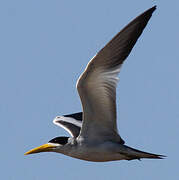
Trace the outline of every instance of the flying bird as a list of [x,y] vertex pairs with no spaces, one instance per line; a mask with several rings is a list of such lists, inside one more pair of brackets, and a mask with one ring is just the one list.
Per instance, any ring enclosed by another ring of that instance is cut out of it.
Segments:
[[83,160],[96,162],[100,162],[120,160],[129,160],[145,158],[161,159],[165,156],[162,155],[154,154],[138,150],[125,145],[125,143],[118,132],[116,118],[117,120],[116,105],[116,87],[119,79],[118,76],[123,63],[130,53],[136,42],[142,33],[152,15],[156,8],[156,5],[140,15],[132,21],[124,28],[103,48],[90,60],[84,72],[82,73],[77,82],[77,88],[82,104],[83,112],[61,116],[57,116],[52,122],[68,131],[71,137],[57,137],[51,140],[47,143],[31,150],[25,153],[25,155],[30,154],[44,152],[55,152]]

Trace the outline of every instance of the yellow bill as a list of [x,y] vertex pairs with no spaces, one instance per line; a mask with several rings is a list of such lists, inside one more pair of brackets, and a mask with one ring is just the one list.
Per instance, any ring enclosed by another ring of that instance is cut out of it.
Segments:
[[42,145],[31,150],[30,150],[23,155],[26,155],[36,153],[45,152],[52,151],[53,148],[56,147],[55,145],[51,144],[47,144],[49,143]]

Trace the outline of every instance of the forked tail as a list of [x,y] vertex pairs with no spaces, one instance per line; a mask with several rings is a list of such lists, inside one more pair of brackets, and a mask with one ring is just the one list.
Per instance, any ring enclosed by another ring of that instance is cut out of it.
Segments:
[[157,159],[162,159],[166,157],[167,156],[155,154],[142,151],[132,148],[128,146],[126,146],[127,148],[126,157],[127,155],[127,160],[131,160],[136,159],[140,160],[142,158]]

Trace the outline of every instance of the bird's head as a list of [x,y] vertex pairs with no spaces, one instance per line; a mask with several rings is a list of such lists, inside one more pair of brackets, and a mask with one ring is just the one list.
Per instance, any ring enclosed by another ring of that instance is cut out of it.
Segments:
[[68,143],[68,141],[69,137],[58,137],[51,139],[48,143],[44,144],[29,151],[24,154],[25,155],[37,153],[44,152],[58,152],[61,148],[62,150],[62,147]]

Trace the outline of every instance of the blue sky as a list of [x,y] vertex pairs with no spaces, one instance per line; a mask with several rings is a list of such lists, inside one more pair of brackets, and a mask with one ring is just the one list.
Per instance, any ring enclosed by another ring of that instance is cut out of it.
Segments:
[[[75,1],[57,0],[50,1],[44,0],[31,1],[19,0],[0,1],[0,81],[1,85],[0,92],[0,110],[1,128],[0,132],[1,148],[0,158],[1,162],[1,179],[15,180],[19,179],[34,180],[65,179],[105,180],[114,179],[143,179],[147,180],[155,179],[178,180],[178,162],[179,112],[179,53],[178,49],[179,35],[178,10],[179,4],[178,0],[168,1],[133,1],[129,0],[123,1],[116,0],[108,1],[98,1],[94,0],[86,1],[79,0]],[[86,162],[55,153],[44,153],[26,156],[23,155],[27,150],[47,142],[54,137],[62,135],[68,135],[64,130],[52,124],[53,118],[58,115],[81,111],[81,104],[75,87],[76,81],[90,59],[122,28],[131,20],[153,5],[157,5],[157,8],[145,30],[121,70],[117,96],[118,106],[118,127],[121,135],[128,145],[145,151],[167,155],[166,160],[121,161],[102,163]]]

